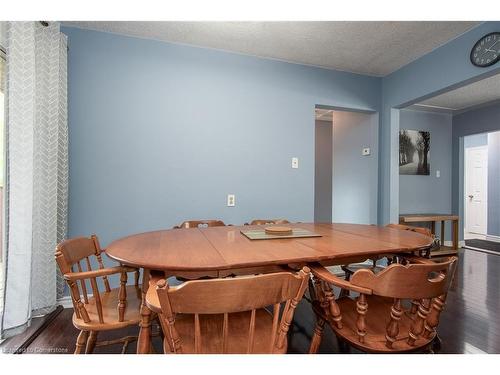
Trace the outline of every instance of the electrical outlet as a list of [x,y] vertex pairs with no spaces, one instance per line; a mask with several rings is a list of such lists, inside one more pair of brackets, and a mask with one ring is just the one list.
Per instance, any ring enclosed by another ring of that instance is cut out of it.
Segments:
[[235,195],[233,194],[228,194],[227,197],[227,206],[230,207],[234,207],[235,205]]
[[298,169],[299,167],[299,161],[297,157],[293,157],[292,160],[292,168],[294,169]]
[[436,178],[440,178],[440,170],[436,170]]
[[362,154],[363,156],[367,156],[370,155],[371,151],[370,148],[363,148],[362,150]]

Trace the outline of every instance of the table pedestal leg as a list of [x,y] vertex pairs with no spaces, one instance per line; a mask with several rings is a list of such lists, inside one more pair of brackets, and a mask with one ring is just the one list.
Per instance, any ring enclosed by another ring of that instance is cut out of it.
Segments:
[[149,354],[151,351],[151,311],[146,305],[145,298],[146,300],[146,295],[149,285],[150,271],[145,268],[143,273],[142,292],[142,299],[140,311],[141,316],[140,329],[137,344],[137,354]]
[[458,250],[459,246],[459,223],[458,219],[453,221],[453,248],[456,250]]
[[444,246],[445,240],[445,221],[443,221],[445,220],[441,221],[441,235],[440,239],[441,241],[441,245]]

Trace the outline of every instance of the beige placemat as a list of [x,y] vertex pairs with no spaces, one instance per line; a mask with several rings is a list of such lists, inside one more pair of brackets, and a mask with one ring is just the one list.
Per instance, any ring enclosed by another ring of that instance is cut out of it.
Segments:
[[321,235],[302,228],[292,228],[292,234],[283,235],[269,234],[265,232],[265,229],[257,229],[245,231],[241,231],[242,234],[251,240],[258,240],[275,239],[298,238],[317,237],[321,237]]

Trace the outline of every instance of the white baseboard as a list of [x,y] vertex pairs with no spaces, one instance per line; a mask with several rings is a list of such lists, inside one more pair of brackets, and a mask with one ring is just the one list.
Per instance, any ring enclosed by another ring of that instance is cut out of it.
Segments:
[[[444,246],[449,246],[449,247],[453,246],[453,242],[451,241],[444,241]],[[463,239],[461,242],[460,240],[458,244],[459,248],[464,247],[465,247],[465,242]]]
[[73,308],[73,305],[72,300],[70,296],[65,296],[57,300],[57,303],[65,308]]
[[500,236],[490,235],[486,235],[486,240],[497,242],[500,242]]

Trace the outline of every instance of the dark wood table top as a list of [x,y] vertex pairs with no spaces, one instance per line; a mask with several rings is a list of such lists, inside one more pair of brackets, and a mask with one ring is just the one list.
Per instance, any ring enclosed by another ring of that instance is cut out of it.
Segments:
[[323,237],[261,240],[250,240],[240,233],[241,230],[263,228],[263,226],[227,226],[221,227],[161,230],[133,235],[112,242],[105,251],[108,255],[122,264],[156,270],[183,271],[207,271],[276,265],[296,264],[323,261],[334,261],[349,258],[391,253],[406,252],[428,248],[432,243],[432,238],[413,232],[369,225],[296,223],[286,225],[297,228],[303,228],[322,235]]

